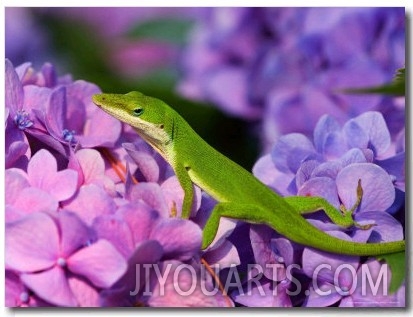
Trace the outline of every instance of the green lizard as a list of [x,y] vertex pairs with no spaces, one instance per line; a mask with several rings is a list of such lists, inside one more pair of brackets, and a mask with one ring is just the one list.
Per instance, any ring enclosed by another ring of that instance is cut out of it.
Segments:
[[[232,218],[255,224],[266,224],[282,235],[297,243],[332,253],[362,256],[372,256],[404,253],[405,240],[382,243],[360,243],[338,239],[312,226],[301,214],[323,209],[333,222],[345,228],[357,224],[352,220],[352,210],[337,210],[321,197],[284,197],[279,196],[250,173],[217,151],[204,141],[177,112],[162,101],[138,92],[131,92],[127,94],[101,94],[92,96],[94,103],[109,114],[133,127],[141,137],[160,153],[173,168],[185,194],[182,209],[182,217],[189,218],[193,199],[193,182],[218,201],[203,230],[203,249],[207,248],[215,238],[221,217]],[[358,197],[361,198],[361,187],[358,186]]]

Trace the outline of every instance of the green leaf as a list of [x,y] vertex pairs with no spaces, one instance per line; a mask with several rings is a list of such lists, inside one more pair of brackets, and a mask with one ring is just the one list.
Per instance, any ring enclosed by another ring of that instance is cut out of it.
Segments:
[[405,68],[400,68],[402,69],[398,69],[392,81],[392,82],[377,86],[372,87],[356,88],[350,88],[342,90],[342,92],[352,94],[381,94],[401,96],[405,96]]
[[189,31],[193,25],[193,21],[189,20],[168,18],[163,18],[161,19],[154,19],[142,22],[134,26],[128,31],[127,36],[134,39],[152,39],[171,43],[176,44],[184,44],[186,40]]
[[378,260],[383,260],[389,265],[391,272],[391,279],[389,287],[389,293],[391,294],[397,291],[402,284],[405,278],[406,269],[405,264],[405,252],[401,252],[397,253],[394,253],[382,255],[377,257]]

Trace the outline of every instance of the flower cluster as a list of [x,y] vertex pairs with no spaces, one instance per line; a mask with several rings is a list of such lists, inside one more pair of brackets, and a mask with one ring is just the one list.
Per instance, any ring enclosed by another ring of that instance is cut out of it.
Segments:
[[264,150],[268,150],[279,136],[286,133],[299,132],[309,135],[322,114],[331,114],[343,121],[369,110],[377,110],[385,113],[392,132],[400,130],[403,108],[396,101],[377,95],[344,95],[339,89],[375,86],[391,80],[395,69],[403,67],[405,58],[404,27],[405,14],[404,8],[216,8],[204,19],[200,19],[183,57],[183,69],[184,77],[179,86],[179,90],[185,97],[210,101],[228,113],[250,120],[260,120],[260,134]]
[[[221,293],[207,297],[202,292],[194,290],[194,295],[186,297],[168,290],[168,296],[158,292],[157,275],[139,279],[138,268],[140,264],[162,266],[186,264],[201,280],[201,228],[196,222],[179,218],[184,192],[165,161],[127,128],[92,104],[91,95],[101,92],[98,87],[85,81],[73,81],[69,76],[57,77],[53,66],[46,63],[38,73],[28,63],[14,68],[10,61],[6,60],[6,169],[5,173],[6,193],[6,306],[17,306],[211,306],[232,305],[231,301]],[[238,254],[229,241],[223,241],[210,253],[211,265],[224,261],[236,263]],[[206,204],[212,206],[197,187],[193,215]],[[168,289],[168,285],[175,285],[176,281],[165,277],[163,288]],[[208,275],[202,279],[206,285],[212,285],[214,275]],[[186,284],[188,277],[180,273],[178,285]]]
[[[321,116],[314,131],[313,140],[302,134],[294,133],[281,136],[269,153],[258,160],[253,169],[254,175],[270,187],[285,196],[318,196],[324,198],[339,211],[344,209],[348,211],[353,209],[353,218],[359,224],[368,226],[354,226],[350,228],[343,228],[331,223],[325,216],[316,213],[308,219],[313,225],[326,232],[341,239],[359,242],[379,242],[404,240],[403,220],[405,216],[404,204],[405,200],[404,147],[395,145],[404,137],[404,130],[400,133],[398,142],[391,142],[390,133],[381,113],[370,111],[349,120],[341,127],[335,119],[328,115]],[[329,269],[317,276],[317,290],[311,284],[305,298],[300,298],[304,306],[395,306],[404,305],[404,287],[399,288],[399,292],[391,295],[383,293],[361,293],[367,285],[360,285],[362,270],[366,270],[377,278],[384,268],[379,262],[371,260],[365,263],[360,257],[338,256],[293,244],[270,229],[253,226],[250,233],[251,241],[255,246],[254,253],[257,263],[278,263],[284,267],[293,264],[299,264],[298,279],[314,278],[314,272],[321,266],[328,265]],[[285,295],[292,279],[287,277],[284,269],[282,276],[267,277],[281,283],[283,291],[279,296],[284,300],[283,305],[291,306],[291,298]],[[347,266],[354,275],[339,271],[343,265]],[[357,190],[359,182],[363,192],[360,202]],[[334,275],[337,270],[342,274]],[[257,301],[256,296],[252,300]]]

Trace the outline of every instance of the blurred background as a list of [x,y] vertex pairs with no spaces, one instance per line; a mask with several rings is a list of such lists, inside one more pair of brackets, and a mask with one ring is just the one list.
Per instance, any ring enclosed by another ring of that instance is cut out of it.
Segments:
[[95,83],[105,92],[125,93],[135,89],[164,100],[180,112],[200,135],[220,151],[250,170],[259,156],[269,151],[277,138],[284,133],[299,132],[310,136],[319,117],[326,113],[333,115],[341,122],[369,110],[377,110],[383,113],[394,137],[404,126],[404,99],[391,96],[343,94],[342,89],[375,86],[391,81],[397,69],[403,67],[405,62],[405,8],[161,8],[9,8],[5,9],[6,57],[16,66],[29,61],[36,70],[46,62],[53,63],[61,76],[68,73],[75,79],[81,79]]

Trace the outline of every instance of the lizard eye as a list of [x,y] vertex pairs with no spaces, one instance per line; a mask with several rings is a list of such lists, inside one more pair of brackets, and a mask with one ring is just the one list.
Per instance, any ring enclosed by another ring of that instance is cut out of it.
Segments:
[[133,115],[135,116],[139,116],[142,115],[142,114],[144,110],[143,108],[135,108],[133,111]]

